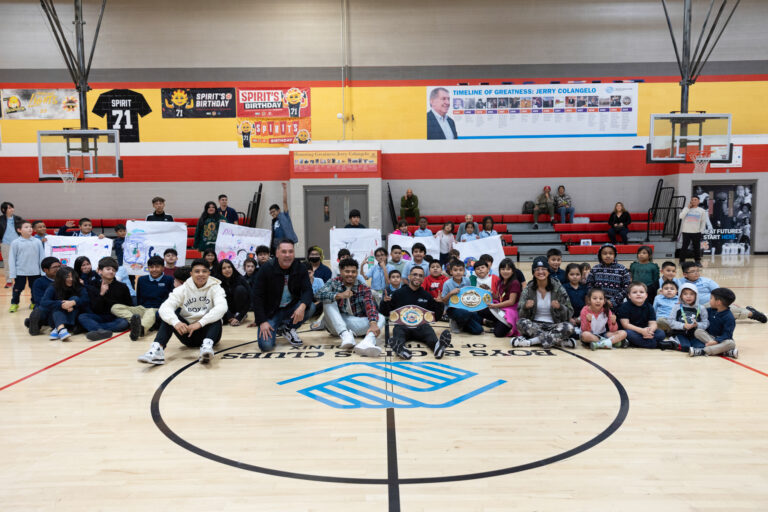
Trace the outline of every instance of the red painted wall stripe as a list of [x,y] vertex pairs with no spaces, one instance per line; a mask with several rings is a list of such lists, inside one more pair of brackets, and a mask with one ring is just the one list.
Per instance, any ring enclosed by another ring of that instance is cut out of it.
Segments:
[[[607,151],[513,152],[456,153],[382,153],[382,178],[389,180],[424,179],[464,179],[476,177],[479,170],[484,178],[537,178],[543,175],[554,177],[610,177],[654,175],[667,175],[691,172],[693,164],[646,164],[644,150],[617,150]],[[207,155],[203,156],[124,156],[124,181],[132,182],[278,181],[290,179],[290,161],[288,155]],[[38,183],[37,159],[32,157],[0,157],[0,183]],[[768,172],[768,145],[744,146],[744,168],[731,169],[731,173]],[[724,173],[726,169],[710,169],[707,173]],[[116,178],[100,181],[121,181]]]

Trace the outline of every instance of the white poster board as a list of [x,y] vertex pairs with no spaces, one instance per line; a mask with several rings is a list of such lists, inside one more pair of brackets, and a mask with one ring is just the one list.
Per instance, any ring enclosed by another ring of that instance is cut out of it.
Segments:
[[186,262],[187,228],[186,223],[174,222],[154,222],[129,220],[126,224],[127,233],[123,248],[124,265],[127,269],[129,275],[148,275],[147,260],[152,256],[156,255],[162,258],[165,250],[169,248],[175,249],[178,254],[177,266],[184,266]]
[[94,270],[98,269],[98,261],[102,258],[112,256],[113,239],[105,238],[100,239],[96,236],[88,237],[62,236],[47,235],[45,245],[44,243],[45,256],[52,256],[58,258],[63,266],[74,268],[75,259],[80,256],[87,256]]
[[390,253],[392,245],[397,245],[409,254],[404,256],[404,259],[411,260],[410,255],[412,252],[412,246],[416,243],[422,243],[426,248],[426,253],[434,258],[439,260],[440,254],[440,249],[439,240],[433,237],[412,237],[394,234],[389,234],[387,240],[387,245]]
[[501,241],[501,237],[497,235],[485,238],[467,242],[459,242],[454,245],[455,249],[459,250],[461,260],[466,264],[466,276],[474,275],[474,262],[483,254],[488,254],[494,258],[492,269],[494,272],[498,273],[499,264],[505,257]]
[[243,262],[249,257],[256,259],[256,248],[261,245],[269,247],[271,240],[271,231],[266,229],[254,228],[226,223],[220,223],[215,246],[218,261],[225,259],[232,261],[236,269],[242,274],[244,274]]
[[375,262],[374,253],[377,248],[381,246],[381,233],[379,229],[359,229],[350,228],[346,229],[330,229],[330,253],[329,257],[334,275],[338,274],[339,270],[337,258],[338,251],[344,248],[348,249],[351,253],[353,258],[367,271],[367,267],[371,265]]

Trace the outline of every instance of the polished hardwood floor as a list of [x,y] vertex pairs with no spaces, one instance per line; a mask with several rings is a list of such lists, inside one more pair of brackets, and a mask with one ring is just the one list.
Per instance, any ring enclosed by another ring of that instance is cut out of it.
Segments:
[[[436,362],[430,350],[413,344],[415,357],[406,364],[390,356],[373,360],[339,350],[338,341],[318,332],[303,332],[304,347],[295,350],[283,341],[271,355],[259,353],[255,329],[226,327],[212,364],[197,364],[197,351],[171,341],[164,366],[151,367],[135,361],[149,346],[152,336],[132,343],[125,332],[105,342],[89,342],[81,334],[64,343],[27,335],[23,324],[30,298],[25,293],[19,313],[7,313],[11,290],[0,290],[3,356],[0,360],[0,509],[7,511],[54,510],[239,510],[297,511],[472,510],[602,511],[765,510],[768,497],[768,325],[739,320],[736,333],[739,360],[638,349],[605,351],[513,350],[506,339],[458,334],[446,357]],[[768,310],[768,256],[706,261],[704,275],[735,291],[738,303]]]

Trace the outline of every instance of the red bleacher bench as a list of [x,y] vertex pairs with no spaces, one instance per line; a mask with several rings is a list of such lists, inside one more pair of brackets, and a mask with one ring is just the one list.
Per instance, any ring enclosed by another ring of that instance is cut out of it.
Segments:
[[504,234],[499,236],[501,236],[502,243],[505,245],[512,245],[513,241],[513,235],[509,234]]
[[[601,246],[597,245],[587,246],[573,245],[568,247],[569,254],[597,254]],[[643,244],[621,244],[616,246],[618,254],[635,254]],[[647,245],[653,249],[654,249],[654,245]]]
[[592,232],[594,233],[572,233],[561,234],[560,237],[561,242],[568,244],[580,244],[582,239],[590,239],[594,243],[602,243],[610,241],[607,233]]
[[[607,232],[610,227],[608,223],[594,222],[584,224],[563,224],[555,223],[554,228],[555,232]],[[647,230],[648,226],[648,222],[632,222],[628,228],[629,231],[638,232]],[[652,229],[658,230],[663,229],[663,223],[652,223],[651,225]]]
[[503,249],[505,255],[508,256],[516,256],[518,253],[518,247],[514,246],[504,246]]
[[[608,222],[611,213],[584,213],[576,212],[574,217],[588,217],[590,220],[590,222]],[[648,221],[648,212],[643,212],[641,213],[632,213],[631,218],[633,222],[638,221]]]
[[[502,222],[507,223],[533,223],[533,214],[519,214],[517,215],[502,215]],[[547,215],[540,215],[540,221],[549,221],[549,216]]]
[[195,249],[187,249],[186,254],[187,265],[189,265],[190,264],[192,260],[197,259],[202,257],[202,253],[199,251]]

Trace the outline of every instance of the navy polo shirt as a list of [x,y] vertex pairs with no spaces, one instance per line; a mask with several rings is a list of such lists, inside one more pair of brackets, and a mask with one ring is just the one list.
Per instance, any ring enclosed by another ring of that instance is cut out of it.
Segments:
[[149,274],[138,278],[136,289],[137,293],[137,304],[146,308],[159,308],[161,304],[165,301],[173,290],[174,286],[174,280],[172,276],[162,275],[157,279],[153,279]]

